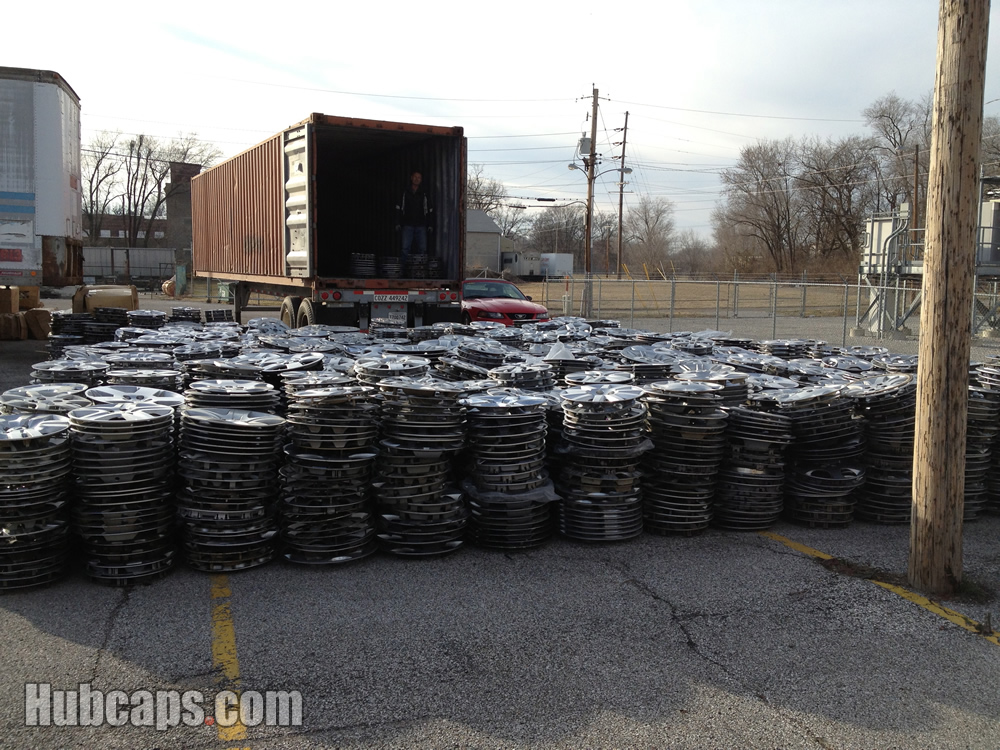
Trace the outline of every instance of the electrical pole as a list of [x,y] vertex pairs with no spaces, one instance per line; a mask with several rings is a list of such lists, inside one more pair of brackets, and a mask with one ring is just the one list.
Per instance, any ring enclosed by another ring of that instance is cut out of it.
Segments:
[[916,244],[918,239],[919,219],[919,202],[918,198],[919,194],[919,145],[914,145],[914,152],[913,194],[912,207],[912,219],[911,226],[913,231],[911,231],[911,243]]
[[618,226],[617,249],[617,279],[621,280],[623,237],[622,239],[623,223],[623,205],[625,165],[625,159],[628,119],[629,114],[627,110],[625,113],[625,122],[623,130],[623,134],[621,160],[619,176],[619,195]]
[[941,0],[926,218],[925,251],[917,382],[916,437],[913,460],[913,491],[908,579],[912,586],[935,595],[951,594],[962,579],[962,552],[968,376],[971,344],[970,315],[979,211],[977,181],[982,121],[990,0]]
[[585,279],[583,309],[583,317],[591,318],[593,309],[591,267],[593,213],[594,184],[596,172],[596,147],[598,96],[598,89],[594,85],[591,121],[591,131],[589,159],[587,161],[587,180],[588,184],[585,232]]

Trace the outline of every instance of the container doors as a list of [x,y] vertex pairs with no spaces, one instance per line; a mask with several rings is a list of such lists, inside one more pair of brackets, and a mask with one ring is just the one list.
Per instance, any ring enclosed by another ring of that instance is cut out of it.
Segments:
[[291,277],[311,277],[314,273],[311,249],[313,245],[312,208],[312,171],[310,165],[312,154],[312,124],[306,124],[284,132],[283,155],[284,159],[285,237],[285,273]]

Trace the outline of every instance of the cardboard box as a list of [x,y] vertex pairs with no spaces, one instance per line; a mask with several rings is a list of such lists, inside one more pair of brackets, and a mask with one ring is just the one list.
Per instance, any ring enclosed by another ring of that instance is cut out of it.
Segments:
[[0,316],[0,340],[25,340],[28,336],[28,328],[23,314],[19,313],[2,313]]
[[40,297],[40,287],[36,286],[19,286],[19,309],[23,311],[38,308],[43,306]]
[[0,286],[0,313],[5,313],[12,314],[19,312],[19,287],[15,286],[10,286],[4,287]]
[[121,308],[132,311],[138,309],[138,294],[135,286],[117,285],[98,285],[92,286],[84,285],[77,290],[73,297],[72,304],[73,313],[93,312],[97,307],[114,307]]
[[37,308],[21,313],[27,325],[29,337],[38,340],[46,340],[51,332],[51,313],[48,309]]

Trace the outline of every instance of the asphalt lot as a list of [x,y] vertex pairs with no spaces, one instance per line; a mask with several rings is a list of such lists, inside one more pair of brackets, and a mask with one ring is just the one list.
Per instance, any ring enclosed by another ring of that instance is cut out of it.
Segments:
[[[1000,645],[869,581],[829,569],[807,555],[763,534],[714,531],[691,537],[644,536],[622,544],[587,545],[559,539],[531,552],[504,553],[468,547],[442,559],[412,560],[377,556],[330,570],[277,564],[218,577],[180,567],[161,581],[125,589],[102,587],[77,574],[46,589],[0,595],[0,748],[370,748],[374,747],[593,748],[621,747],[924,748],[1000,746]],[[194,690],[210,696],[220,689],[300,691],[303,705],[303,726],[228,728],[207,724],[170,728],[25,726],[25,683],[51,683],[53,689]],[[773,530],[782,537],[846,560],[901,575],[906,570],[909,529],[858,523],[845,530],[809,529],[782,523]],[[965,576],[994,592],[1000,584],[1000,517],[988,517],[965,527]],[[42,342],[0,342],[0,389],[25,384],[31,363],[45,358]],[[997,601],[943,603],[977,622],[998,621]]]

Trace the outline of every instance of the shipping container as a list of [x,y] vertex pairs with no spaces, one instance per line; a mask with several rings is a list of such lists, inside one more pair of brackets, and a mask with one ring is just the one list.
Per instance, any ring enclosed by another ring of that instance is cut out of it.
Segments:
[[64,286],[82,284],[82,211],[80,99],[65,80],[54,71],[0,67],[0,285],[41,286]]
[[[373,318],[411,326],[461,318],[459,296],[465,249],[466,140],[462,128],[407,124],[314,114],[254,147],[192,178],[192,259],[194,275],[233,283],[236,314],[255,309],[246,304],[252,291],[282,296],[282,319],[294,326],[315,322],[366,327]],[[401,235],[397,208],[414,172],[420,172],[433,210],[425,256],[406,266],[401,263]]]

